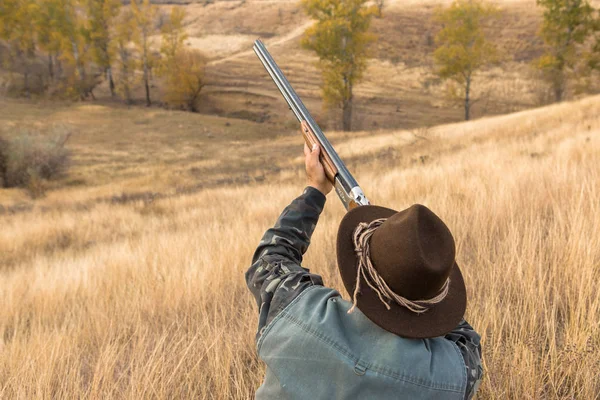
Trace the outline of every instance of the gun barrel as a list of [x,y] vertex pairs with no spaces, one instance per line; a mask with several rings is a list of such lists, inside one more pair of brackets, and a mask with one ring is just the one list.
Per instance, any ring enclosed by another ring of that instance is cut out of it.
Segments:
[[[369,203],[359,186],[342,161],[333,147],[307,109],[298,95],[293,88],[264,45],[261,40],[256,40],[253,49],[269,74],[273,80],[299,122],[305,121],[315,135],[320,144],[322,150],[328,154],[337,171],[335,178],[336,191],[344,203],[347,209],[349,207],[350,201],[354,201],[357,205],[368,205]],[[341,189],[344,193],[340,193]]]

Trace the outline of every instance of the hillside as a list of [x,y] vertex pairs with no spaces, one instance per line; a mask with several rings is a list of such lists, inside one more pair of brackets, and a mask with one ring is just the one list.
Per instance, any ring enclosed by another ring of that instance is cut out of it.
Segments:
[[[301,137],[269,130],[269,124],[159,110],[80,104],[71,107],[0,100],[0,122],[6,136],[30,127],[45,129],[56,123],[74,131],[70,146],[75,159],[71,175],[54,183],[46,198],[31,201],[20,190],[0,190],[0,365],[0,398],[160,398],[249,399],[261,380],[264,366],[255,358],[254,331],[257,321],[256,307],[242,278],[262,233],[274,222],[281,209],[303,189]],[[482,333],[486,375],[478,399],[594,399],[600,391],[597,373],[600,362],[600,270],[600,206],[600,96],[574,102],[465,123],[410,130],[386,130],[348,134],[328,132],[345,161],[373,202],[400,210],[414,203],[426,204],[446,221],[456,238],[458,258],[469,290],[468,320]],[[342,290],[333,259],[335,232],[344,210],[332,193],[312,241],[304,264],[323,276],[326,283]]]
[[[210,60],[206,70],[206,81],[199,109],[200,113],[274,124],[279,130],[288,129],[293,120],[279,94],[251,49],[255,38],[262,38],[311,111],[322,124],[333,130],[340,128],[339,110],[324,110],[320,90],[321,76],[316,67],[317,59],[313,53],[300,48],[300,37],[312,23],[297,1],[243,0],[172,1],[152,0],[159,8],[162,22],[173,7],[181,8],[186,15],[184,23],[189,36],[185,45],[203,51]],[[462,104],[456,99],[450,101],[447,84],[436,76],[432,54],[435,49],[435,37],[441,26],[432,20],[438,8],[449,5],[449,0],[406,1],[386,0],[383,18],[373,19],[371,31],[377,36],[363,81],[355,87],[353,127],[357,130],[410,129],[460,121],[463,117]],[[542,82],[530,64],[543,52],[541,40],[537,37],[542,13],[535,0],[494,0],[501,11],[499,18],[487,25],[487,30],[503,57],[499,64],[475,74],[472,89],[474,102],[472,113],[473,118],[509,113],[547,104],[552,100],[547,84]],[[110,96],[107,82],[103,82],[94,90],[95,104],[110,105],[121,101]],[[152,96],[156,107],[162,107],[164,84],[156,75],[151,84]],[[0,93],[8,91],[9,73],[0,69]],[[143,105],[143,86],[139,82],[133,90],[135,104]],[[600,79],[585,85],[589,93],[600,93]],[[155,50],[160,48],[160,35],[158,29],[151,41]],[[7,57],[7,51],[0,42],[0,61]],[[46,61],[43,57],[35,68],[45,71]],[[568,96],[575,98],[580,95],[572,87]],[[593,0],[592,5],[600,7],[600,0]],[[19,81],[20,77],[16,74],[12,77]]]
[[[253,41],[258,37],[262,38],[311,111],[332,129],[338,128],[339,119],[335,110],[324,111],[319,88],[320,75],[315,66],[317,59],[312,53],[300,48],[299,41],[303,32],[311,23],[297,1],[241,1],[228,1],[175,3],[186,11],[185,22],[189,36],[188,46],[202,50],[212,59],[207,69],[207,85],[204,91],[200,112],[261,122],[268,121],[285,127],[292,118],[276,89],[251,49]],[[445,84],[434,75],[432,53],[435,48],[434,38],[439,28],[432,20],[435,10],[449,1],[429,1],[419,2],[387,1],[383,19],[375,18],[371,28],[378,38],[363,82],[356,87],[354,125],[359,130],[386,128],[411,128],[460,121],[463,115],[460,105],[447,100]],[[494,115],[526,109],[548,102],[546,87],[536,79],[529,64],[542,53],[541,42],[536,36],[542,13],[533,0],[497,1],[502,10],[499,20],[488,28],[506,58],[503,63],[478,75],[473,87],[475,97],[480,99],[474,107],[473,116]],[[107,101],[107,88],[101,88],[96,95]],[[168,12],[174,5],[161,5],[161,11]],[[160,92],[160,84],[156,81],[154,90]],[[143,96],[140,87],[137,97],[141,100]]]
[[[311,53],[300,49],[299,38],[310,22],[296,2],[260,2],[260,12],[256,13],[256,2],[219,2],[205,6],[194,5],[186,6],[192,38],[190,44],[217,57],[226,57],[224,62],[217,61],[208,71],[209,84],[202,111],[222,114],[241,115],[260,121],[267,120],[281,121],[282,117],[287,118],[285,106],[256,57],[250,50],[253,40],[257,37],[264,38],[269,49],[311,110],[332,127],[337,127],[336,113],[323,111],[320,96],[320,76],[315,67],[316,59]],[[396,1],[387,3],[384,19],[374,19],[373,30],[378,39],[364,82],[357,86],[355,124],[359,129],[429,126],[461,119],[460,107],[444,100],[444,86],[433,74],[433,63],[431,55],[435,47],[432,39],[439,28],[432,21],[433,13],[440,3],[432,2],[409,3]],[[539,103],[540,89],[532,79],[528,64],[542,49],[535,35],[539,21],[539,11],[531,6],[532,2],[502,2],[505,11],[496,26],[491,27],[503,51],[510,55],[506,64],[482,74],[479,78],[481,85],[474,90],[483,98],[474,115],[497,114],[528,108]],[[224,49],[229,49],[233,56],[223,54]],[[218,49],[218,53],[211,53],[211,49]]]

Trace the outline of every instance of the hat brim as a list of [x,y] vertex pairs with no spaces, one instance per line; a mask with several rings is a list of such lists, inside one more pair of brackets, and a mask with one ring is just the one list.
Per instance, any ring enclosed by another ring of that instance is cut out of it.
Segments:
[[[412,338],[431,338],[444,335],[456,327],[463,317],[467,302],[466,290],[462,274],[456,262],[450,273],[450,284],[448,293],[445,299],[423,313],[417,314],[395,303],[390,304],[391,309],[387,310],[376,293],[365,282],[361,283],[357,300],[357,306],[365,316],[383,329],[403,337]],[[354,293],[357,273],[357,261],[352,236],[357,225],[362,222],[369,223],[378,218],[388,218],[398,212],[388,208],[377,206],[360,206],[347,213],[340,224],[337,237],[337,256],[338,266],[343,283],[350,296]]]

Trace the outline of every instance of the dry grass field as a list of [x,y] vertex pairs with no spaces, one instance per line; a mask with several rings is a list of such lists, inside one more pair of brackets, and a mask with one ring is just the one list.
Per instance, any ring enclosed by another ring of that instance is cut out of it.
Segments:
[[[282,208],[303,189],[301,138],[296,134],[274,132],[269,125],[153,109],[131,109],[84,105],[68,107],[45,104],[25,107],[19,102],[0,101],[4,113],[0,117],[6,135],[24,128],[60,124],[74,132],[69,146],[75,155],[71,175],[51,184],[47,197],[33,201],[19,190],[0,190],[0,399],[68,398],[168,398],[249,399],[260,383],[264,368],[255,356],[254,336],[258,313],[242,278],[262,233],[274,222]],[[457,241],[459,262],[465,275],[469,299],[467,318],[482,334],[486,374],[479,399],[600,399],[600,131],[600,96],[574,102],[466,123],[404,131],[357,132],[352,135],[330,132],[336,146],[373,203],[401,209],[417,202],[429,206],[447,222]],[[343,291],[334,263],[334,236],[344,208],[331,194],[304,264],[324,276],[325,282]]]

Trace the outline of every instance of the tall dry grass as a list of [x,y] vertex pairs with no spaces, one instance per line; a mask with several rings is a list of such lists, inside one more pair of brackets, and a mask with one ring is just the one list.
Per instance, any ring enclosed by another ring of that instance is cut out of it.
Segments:
[[[272,224],[283,207],[302,190],[300,171],[287,172],[273,177],[274,183],[258,186],[214,188],[191,195],[122,204],[100,202],[78,206],[37,208],[30,212],[0,215],[0,398],[176,398],[249,399],[262,379],[263,367],[256,357],[253,339],[258,315],[242,277],[263,231]],[[509,116],[431,129],[424,139],[409,132],[395,132],[337,143],[373,203],[401,209],[417,202],[429,206],[446,221],[456,237],[459,261],[468,287],[468,319],[481,333],[486,374],[479,399],[600,399],[600,138],[600,97]],[[304,264],[324,276],[325,282],[341,289],[334,258],[336,226],[343,215],[342,207],[332,195],[315,233]],[[64,191],[65,203],[74,191]]]

